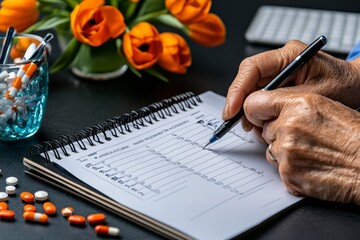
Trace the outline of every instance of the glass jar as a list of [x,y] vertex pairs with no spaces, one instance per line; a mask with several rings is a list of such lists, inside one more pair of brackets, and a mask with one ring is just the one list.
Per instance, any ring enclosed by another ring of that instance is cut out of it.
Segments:
[[[0,65],[0,141],[6,141],[17,140],[27,138],[35,134],[39,129],[43,118],[48,96],[48,66],[46,49],[44,48],[35,56],[28,60],[24,60],[25,51],[31,52],[30,48],[35,49],[44,40],[39,36],[28,34],[17,34],[13,39],[11,46],[9,48],[9,56],[5,59],[5,63]],[[3,47],[5,35],[0,35],[0,49],[4,48]]]

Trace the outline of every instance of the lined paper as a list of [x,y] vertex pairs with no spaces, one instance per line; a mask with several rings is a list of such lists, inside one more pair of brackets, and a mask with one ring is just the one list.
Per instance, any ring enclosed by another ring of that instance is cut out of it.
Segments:
[[265,159],[265,146],[260,143],[252,133],[246,133],[239,126],[233,129],[219,141],[203,149],[215,129],[222,123],[220,119],[224,98],[211,92],[207,92],[199,96],[203,102],[197,106],[140,129],[132,129],[131,133],[113,139],[105,144],[100,144],[55,162],[86,183],[92,186],[111,198],[133,209],[183,232],[196,239],[225,239],[233,237],[260,223],[277,212],[301,199],[287,193],[280,180],[276,169],[269,165]]

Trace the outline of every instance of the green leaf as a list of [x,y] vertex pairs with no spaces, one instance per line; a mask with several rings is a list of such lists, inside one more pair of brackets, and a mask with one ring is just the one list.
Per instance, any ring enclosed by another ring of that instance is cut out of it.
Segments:
[[165,6],[164,0],[148,0],[146,1],[142,1],[142,4],[140,9],[137,15],[137,17],[142,16],[149,13],[154,12],[161,11],[167,8]]
[[66,3],[62,0],[39,0],[40,4],[52,4],[65,5]]
[[38,30],[42,30],[51,29],[59,25],[69,22],[70,20],[69,16],[61,12],[59,12],[45,17],[41,20],[37,22],[25,30],[24,33],[30,33]]
[[51,67],[50,69],[50,73],[53,73],[58,72],[66,68],[72,63],[76,56],[80,48],[81,44],[74,36],[70,41],[66,48],[60,56],[54,63]]
[[149,69],[145,69],[144,71],[149,74],[165,82],[169,82],[169,80],[157,70],[154,68],[147,68]]
[[50,18],[49,20],[44,22],[42,25],[37,28],[37,30],[45,30],[52,29],[62,24],[64,24],[70,22],[70,19],[68,18],[53,17],[55,18]]
[[187,27],[186,26],[180,22],[177,18],[170,14],[162,14],[162,15],[155,17],[154,20],[162,24],[176,29],[183,30]]
[[140,78],[142,78],[142,77],[141,73],[137,70],[130,64],[128,64],[129,69],[137,76]]

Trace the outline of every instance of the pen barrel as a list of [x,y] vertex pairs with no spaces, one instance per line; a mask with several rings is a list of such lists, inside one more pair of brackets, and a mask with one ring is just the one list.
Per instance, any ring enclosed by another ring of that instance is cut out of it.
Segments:
[[304,50],[288,65],[270,82],[262,89],[265,90],[272,90],[280,87],[286,84],[298,69],[300,68],[312,58],[322,47],[326,45],[327,41],[326,37],[322,35],[319,37]]
[[214,132],[214,136],[218,139],[222,138],[226,133],[230,131],[230,129],[240,121],[245,115],[243,107],[234,117],[229,120],[225,122]]

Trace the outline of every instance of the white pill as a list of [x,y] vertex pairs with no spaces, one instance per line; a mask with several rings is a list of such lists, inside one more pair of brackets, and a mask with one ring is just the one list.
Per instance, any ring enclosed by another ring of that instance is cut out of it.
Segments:
[[6,71],[2,71],[0,74],[0,81],[3,80],[9,76],[8,72]]
[[3,202],[8,200],[8,194],[4,192],[0,192],[0,202]]
[[18,179],[15,177],[10,177],[6,178],[6,184],[12,186],[14,186],[18,184]]
[[11,186],[6,186],[5,191],[6,189],[6,193],[9,195],[12,195],[16,193],[16,187],[14,186],[9,185]]
[[48,199],[48,193],[45,191],[38,191],[33,195],[35,195],[35,199],[38,201],[44,201]]

